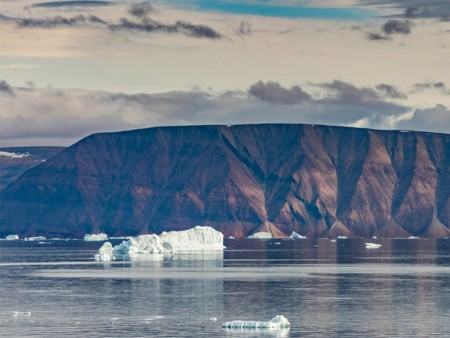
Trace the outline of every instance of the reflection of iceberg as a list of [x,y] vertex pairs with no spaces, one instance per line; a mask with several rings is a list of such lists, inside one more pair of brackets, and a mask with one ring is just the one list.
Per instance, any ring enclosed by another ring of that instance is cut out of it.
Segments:
[[258,232],[246,237],[249,239],[270,239],[272,238],[272,234],[268,232]]
[[308,237],[304,236],[303,236],[299,234],[294,231],[293,231],[291,235],[290,236],[291,239],[305,239]]
[[[105,243],[99,250],[98,254],[94,258],[99,261],[107,261],[114,260],[117,255],[124,259],[128,259],[134,255],[147,254],[158,254],[160,255],[176,253],[184,253],[210,251],[218,251],[222,253],[224,248],[223,243],[223,234],[210,227],[205,227],[197,226],[191,229],[182,231],[163,232],[161,235],[141,235],[130,239],[121,243],[113,248],[109,242]],[[198,254],[194,257],[202,258]]]
[[366,249],[377,249],[381,247],[381,244],[374,243],[370,243],[366,242],[365,245]]
[[274,329],[289,328],[290,324],[288,320],[282,315],[278,315],[274,317],[269,321],[245,321],[239,320],[222,323],[222,327],[226,328],[241,329]]
[[108,238],[107,234],[103,233],[98,233],[100,234],[85,234],[83,239],[86,241],[104,241],[108,239]]
[[9,240],[18,240],[19,238],[19,236],[17,235],[9,235],[4,239]]

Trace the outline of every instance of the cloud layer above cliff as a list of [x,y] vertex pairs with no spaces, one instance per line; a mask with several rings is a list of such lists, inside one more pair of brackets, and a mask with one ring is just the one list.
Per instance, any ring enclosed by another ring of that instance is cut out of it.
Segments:
[[39,2],[20,0],[3,2],[0,17],[0,68],[1,144],[68,144],[92,132],[146,127],[156,125],[286,122],[344,125],[377,128],[401,128],[445,132],[450,132],[446,114],[450,105],[450,66],[450,36],[449,5],[442,1],[364,0],[314,0],[306,2],[278,1],[252,2],[191,0],[181,1],[63,1]]

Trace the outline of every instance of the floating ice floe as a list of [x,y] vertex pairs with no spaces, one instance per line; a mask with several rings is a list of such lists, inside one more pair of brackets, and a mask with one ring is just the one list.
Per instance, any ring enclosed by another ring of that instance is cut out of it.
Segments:
[[85,234],[83,239],[86,241],[103,241],[108,240],[108,238],[107,234],[103,233],[98,233],[100,234]]
[[305,239],[308,237],[304,236],[303,236],[299,234],[294,231],[293,231],[291,235],[290,236],[291,239]]
[[98,261],[108,261],[115,260],[115,255],[128,255],[153,254],[172,254],[177,252],[190,251],[223,251],[223,234],[210,227],[197,226],[191,229],[182,231],[163,232],[161,235],[141,235],[122,242],[122,243],[113,247],[109,242],[104,243],[94,258]]
[[370,243],[366,242],[365,245],[366,249],[377,249],[381,247],[381,244],[374,243]]
[[222,323],[222,327],[226,328],[247,329],[274,329],[289,328],[290,324],[288,320],[282,315],[278,315],[274,317],[269,321],[245,321],[239,320]]
[[44,236],[37,236],[33,237],[25,237],[24,240],[27,241],[41,241],[46,240],[46,237]]
[[249,239],[270,239],[272,238],[272,234],[268,232],[258,232],[246,237]]
[[6,236],[6,238],[4,239],[9,240],[19,240],[19,236],[17,235],[12,235],[14,234],[10,235]]

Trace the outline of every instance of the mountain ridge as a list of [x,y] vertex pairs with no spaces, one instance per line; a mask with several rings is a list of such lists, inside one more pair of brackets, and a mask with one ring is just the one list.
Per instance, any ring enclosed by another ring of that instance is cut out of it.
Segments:
[[190,228],[198,224],[212,226],[227,236],[244,237],[259,231],[269,231],[276,237],[287,237],[292,231],[311,237],[361,236],[402,237],[414,236],[433,237],[450,237],[450,135],[407,131],[387,131],[314,125],[286,124],[257,124],[259,125],[160,127],[112,133],[92,134],[44,163],[28,171],[1,193],[0,234],[49,235],[81,237],[84,233],[105,232],[111,235],[132,235]]

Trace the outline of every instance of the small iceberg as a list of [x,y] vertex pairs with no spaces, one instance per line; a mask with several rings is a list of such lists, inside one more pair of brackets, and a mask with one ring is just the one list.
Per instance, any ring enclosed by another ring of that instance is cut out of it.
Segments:
[[46,237],[44,236],[37,236],[33,237],[25,237],[24,240],[27,241],[41,241],[46,240]]
[[290,324],[288,320],[282,315],[278,315],[274,317],[269,321],[245,321],[239,320],[222,323],[222,328],[245,329],[276,329],[289,328]]
[[294,231],[293,231],[291,235],[290,236],[291,239],[305,239],[308,237],[304,236],[303,236],[299,234]]
[[19,236],[17,235],[12,235],[14,234],[10,235],[6,236],[6,238],[4,239],[9,240],[19,240]]
[[94,256],[95,261],[101,261],[105,262],[113,260],[115,260],[115,256],[113,256],[113,248],[111,243],[109,242],[105,242],[100,248],[98,252],[99,253]]
[[141,235],[122,242],[122,243],[113,247],[110,242],[105,242],[94,257],[96,261],[108,261],[115,260],[116,255],[124,255],[157,254],[164,255],[183,252],[204,251],[223,251],[225,247],[223,245],[223,234],[210,227],[197,226],[188,230],[180,231],[162,232],[159,236],[154,234],[150,235]]
[[366,242],[365,245],[366,249],[377,249],[381,247],[381,244],[374,243],[370,243]]
[[272,239],[272,234],[268,232],[258,232],[246,237],[249,239]]
[[108,240],[108,238],[107,234],[103,233],[98,233],[100,234],[85,234],[83,239],[85,240],[83,241],[104,241]]

